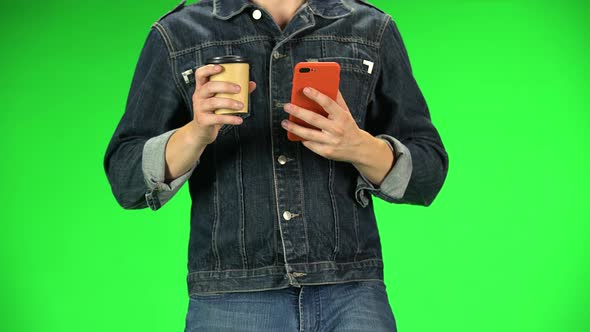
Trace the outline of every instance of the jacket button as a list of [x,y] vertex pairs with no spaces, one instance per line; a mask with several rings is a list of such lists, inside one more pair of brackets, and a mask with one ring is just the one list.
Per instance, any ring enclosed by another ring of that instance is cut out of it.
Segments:
[[281,55],[278,51],[274,51],[273,53],[273,57],[274,59],[278,59],[282,56]]
[[259,20],[262,16],[262,12],[259,10],[257,9],[252,12],[252,16],[255,20]]
[[283,165],[286,164],[287,160],[287,157],[283,155],[280,155],[277,160],[278,160],[279,164]]
[[290,220],[292,217],[292,215],[290,211],[284,211],[283,216],[284,219],[286,220]]

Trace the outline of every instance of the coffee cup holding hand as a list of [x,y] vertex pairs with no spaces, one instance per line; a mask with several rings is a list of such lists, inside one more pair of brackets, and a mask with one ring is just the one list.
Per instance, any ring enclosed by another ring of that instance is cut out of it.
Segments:
[[225,56],[208,59],[207,64],[197,69],[195,73],[196,88],[192,98],[194,113],[194,121],[197,128],[197,139],[204,144],[210,144],[215,140],[222,125],[239,125],[244,121],[239,115],[248,114],[248,101],[249,95],[256,87],[256,83],[249,80],[249,64],[246,58],[235,56]]

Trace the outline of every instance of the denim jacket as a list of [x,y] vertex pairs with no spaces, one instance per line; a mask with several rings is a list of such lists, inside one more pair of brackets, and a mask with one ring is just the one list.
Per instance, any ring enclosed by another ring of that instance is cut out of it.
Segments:
[[[187,277],[189,295],[274,289],[294,286],[384,279],[380,239],[373,208],[372,195],[391,203],[402,203],[429,206],[439,191],[447,174],[448,158],[440,137],[431,120],[426,102],[413,76],[407,52],[392,17],[362,0],[307,0],[282,31],[265,10],[246,0],[203,0],[189,6],[183,1],[151,26],[135,69],[125,110],[106,150],[104,168],[117,202],[125,209],[161,208],[187,181],[192,202]],[[289,116],[282,108],[290,99],[294,65],[302,61],[335,61],[341,65],[340,90],[359,128],[387,142],[396,160],[380,186],[373,185],[351,163],[330,160],[313,152],[298,142],[289,141],[280,122]],[[257,88],[249,97],[249,112],[241,125],[223,125],[215,141],[207,146],[197,163],[186,173],[171,181],[165,181],[165,145],[174,131],[193,119],[192,95],[195,89],[194,71],[210,57],[231,54],[251,58],[250,80],[257,82]]]

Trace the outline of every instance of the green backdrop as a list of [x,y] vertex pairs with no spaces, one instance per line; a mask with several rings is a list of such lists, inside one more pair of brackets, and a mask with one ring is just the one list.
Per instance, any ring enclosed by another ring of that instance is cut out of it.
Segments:
[[[589,4],[584,1],[397,1],[373,1],[395,18],[406,44],[415,74],[450,156],[450,173],[440,194],[431,207],[400,206],[374,198],[384,252],[386,285],[400,332],[445,331],[459,332],[488,331],[590,331],[589,176],[588,138],[589,116]],[[0,3],[0,166],[2,187],[0,194],[0,331],[182,331],[188,300],[185,283],[190,201],[187,186],[161,210],[129,211],[117,206],[101,164],[106,146],[122,114],[135,65],[151,24],[176,4],[178,0],[152,1],[58,1]]]

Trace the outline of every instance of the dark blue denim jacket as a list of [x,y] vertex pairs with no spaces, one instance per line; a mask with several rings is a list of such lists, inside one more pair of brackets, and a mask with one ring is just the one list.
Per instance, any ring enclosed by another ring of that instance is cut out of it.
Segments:
[[[241,0],[204,0],[188,6],[183,2],[152,25],[140,55],[132,82],[125,111],[107,148],[104,160],[104,168],[118,203],[125,209],[161,208],[187,180],[192,201],[187,280],[189,294],[273,289],[310,284],[323,284],[365,280],[383,280],[383,265],[380,241],[371,196],[376,196],[388,202],[429,205],[438,193],[447,174],[448,158],[438,133],[431,121],[427,105],[412,73],[407,53],[396,25],[390,16],[363,1],[343,0],[307,0],[282,31],[266,11],[250,2]],[[379,187],[369,182],[351,163],[329,160],[304,147],[301,143],[289,141],[279,122],[289,116],[282,107],[290,98],[293,69],[298,61],[337,61],[341,66],[340,90],[359,128],[389,143],[396,158],[393,166]],[[249,113],[241,126],[223,125],[215,142],[207,146],[197,163],[185,174],[169,182],[164,181],[166,143],[174,131],[193,119],[194,69],[203,65],[206,58],[231,54],[244,55],[252,60],[250,77],[258,86],[250,96]]]

